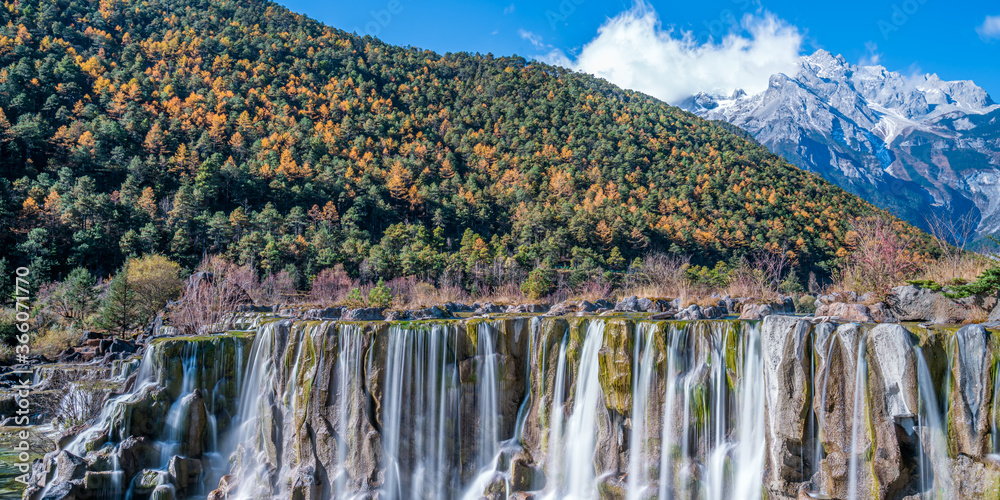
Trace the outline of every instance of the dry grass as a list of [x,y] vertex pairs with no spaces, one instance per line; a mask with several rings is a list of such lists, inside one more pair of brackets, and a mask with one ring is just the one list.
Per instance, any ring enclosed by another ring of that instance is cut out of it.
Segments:
[[35,337],[30,344],[31,352],[35,354],[41,354],[50,359],[54,359],[63,351],[67,348],[75,345],[80,337],[80,333],[69,329],[56,329],[45,330],[42,334]]
[[432,284],[414,277],[391,279],[387,284],[393,294],[393,307],[397,309],[421,309],[437,305],[439,306],[451,302],[467,302],[470,298],[466,292],[457,286],[449,285],[437,287]]
[[922,271],[918,274],[916,279],[925,280],[931,280],[944,285],[962,282],[965,283],[973,281],[989,266],[989,261],[981,255],[969,252],[945,256],[937,260],[926,263]]

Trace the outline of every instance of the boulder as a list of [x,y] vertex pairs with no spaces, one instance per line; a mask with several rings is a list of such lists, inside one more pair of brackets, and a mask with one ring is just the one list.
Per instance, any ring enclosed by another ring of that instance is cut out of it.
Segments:
[[509,306],[505,312],[508,313],[544,313],[549,309],[549,305],[545,303],[540,303],[538,304],[522,304]]
[[345,311],[341,319],[345,321],[376,321],[385,319],[384,313],[384,308],[359,308],[357,309],[350,309]]
[[444,319],[453,317],[449,310],[436,306],[432,306],[427,308],[418,310],[408,311],[408,316],[410,320]]
[[641,312],[642,310],[639,304],[639,300],[637,296],[632,296],[624,298],[615,305],[614,310],[617,312]]
[[739,319],[744,320],[758,320],[775,313],[769,304],[745,304],[742,305]]
[[710,306],[702,308],[702,313],[706,319],[716,319],[724,317],[726,314],[725,310],[722,308],[714,306]]
[[503,313],[506,309],[501,306],[499,306],[492,303],[485,303],[476,307],[474,312],[478,315],[487,314]]
[[309,320],[337,319],[341,317],[343,309],[338,307],[336,308],[314,309],[310,309],[305,312],[303,316],[304,319]]
[[951,427],[951,440],[956,452],[979,458],[992,452],[992,445],[988,435],[991,429],[990,410],[990,400],[993,393],[993,378],[990,373],[991,369],[990,332],[979,325],[968,325],[959,329],[955,336],[956,347],[951,364],[954,389],[950,392],[951,400],[948,422]]
[[459,303],[453,302],[449,302],[445,304],[442,307],[452,314],[462,312],[470,312],[474,311],[474,308],[466,304]]
[[727,296],[719,300],[718,307],[722,309],[725,314],[729,314],[731,315],[739,313],[739,307],[740,303],[735,299]]
[[135,437],[129,436],[117,447],[118,461],[125,477],[132,477],[140,471],[153,464],[153,462],[159,458],[158,451],[153,445],[149,439],[144,437]]
[[1000,304],[998,304],[993,310],[989,316],[988,321],[992,322],[996,321],[1000,321]]
[[792,496],[797,488],[797,483],[807,480],[813,471],[801,467],[813,449],[806,444],[810,436],[804,417],[809,406],[807,379],[810,373],[810,360],[807,346],[811,325],[808,321],[790,316],[769,315],[764,318],[761,328],[761,346],[763,358],[765,404],[767,409],[765,420],[765,476],[762,484],[772,497]]
[[706,319],[706,316],[704,315],[701,307],[695,304],[692,304],[687,308],[680,311],[674,316],[674,319],[679,320],[699,320]]
[[184,489],[197,483],[202,472],[202,461],[178,456],[174,455],[170,460],[168,466],[168,471],[173,479],[173,482],[181,488]]
[[655,313],[663,312],[671,308],[671,303],[663,299],[657,299],[641,298],[637,300],[637,305],[640,311]]
[[827,317],[836,318],[842,322],[865,323],[874,323],[869,307],[863,304],[853,303],[853,304],[838,302],[832,303],[822,303],[814,313],[815,317]]
[[917,321],[941,324],[950,324],[961,323],[975,319],[975,312],[973,307],[953,301],[938,292],[912,285],[907,285],[894,288],[893,290],[895,297],[893,310],[896,316],[900,321]]

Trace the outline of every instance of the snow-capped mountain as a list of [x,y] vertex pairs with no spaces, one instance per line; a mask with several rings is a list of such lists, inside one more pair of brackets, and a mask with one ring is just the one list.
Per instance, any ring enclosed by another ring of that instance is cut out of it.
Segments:
[[744,129],[773,151],[804,169],[816,172],[829,180],[925,229],[929,212],[956,218],[971,211],[978,219],[977,237],[1000,232],[1000,108],[983,89],[968,81],[944,81],[934,74],[911,78],[878,66],[851,65],[843,58],[822,50],[801,58],[795,75],[774,74],[766,90],[750,96],[739,90],[728,96],[713,96],[701,93],[684,100],[679,106],[706,118],[724,120]]

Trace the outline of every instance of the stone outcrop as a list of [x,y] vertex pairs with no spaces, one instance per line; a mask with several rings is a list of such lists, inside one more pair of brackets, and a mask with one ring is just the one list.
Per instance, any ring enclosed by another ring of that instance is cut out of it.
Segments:
[[901,321],[917,321],[935,324],[960,324],[976,318],[980,314],[975,311],[975,307],[968,304],[963,304],[950,299],[938,292],[912,285],[907,285],[894,288],[894,311],[897,318]]

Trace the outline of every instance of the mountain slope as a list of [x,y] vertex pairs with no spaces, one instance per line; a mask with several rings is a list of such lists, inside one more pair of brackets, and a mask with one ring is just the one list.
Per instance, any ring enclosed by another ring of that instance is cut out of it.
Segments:
[[352,36],[266,2],[28,0],[9,5],[0,35],[0,167],[4,176],[2,218],[12,230],[0,236],[4,254],[44,275],[83,265],[107,272],[130,254],[165,252],[191,267],[205,254],[220,252],[269,272],[285,269],[304,277],[339,262],[355,273],[388,277],[413,274],[436,277],[500,258],[528,268],[536,264],[621,266],[615,247],[628,259],[654,249],[688,253],[707,263],[757,251],[789,251],[800,271],[825,270],[845,242],[849,218],[873,211],[869,205],[728,130],[643,95],[622,91],[604,81],[515,57],[433,53]]
[[798,71],[792,75],[772,75],[768,89],[754,96],[740,93],[725,98],[698,94],[681,105],[705,118],[724,120],[745,129],[773,151],[801,167],[814,172],[925,229],[928,214],[957,218],[971,211],[976,219],[979,237],[1000,231],[1000,119],[1000,109],[985,91],[969,81],[943,82],[935,74],[917,78],[907,77],[878,66],[856,66],[823,50],[800,59]]

